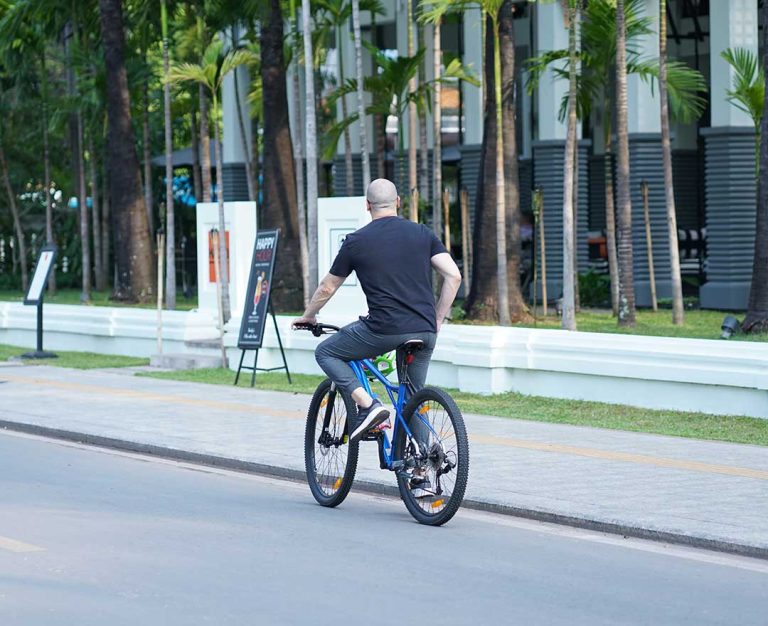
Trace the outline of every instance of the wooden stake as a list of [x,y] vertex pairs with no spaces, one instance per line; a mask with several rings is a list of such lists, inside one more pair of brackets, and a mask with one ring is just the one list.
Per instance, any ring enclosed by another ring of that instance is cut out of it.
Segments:
[[641,190],[643,198],[645,229],[646,233],[647,255],[651,294],[652,304],[652,308],[654,312],[658,310],[654,265],[653,257],[652,238],[650,219],[649,202],[649,186],[647,181],[641,181]]
[[469,205],[468,192],[463,188],[460,193],[460,206],[462,230],[462,252],[465,286],[465,298],[469,294],[471,287],[471,275],[472,261],[470,248],[471,242],[469,212],[468,203]]
[[446,189],[442,193],[443,213],[445,246],[448,252],[451,253],[450,221],[450,198],[448,190]]
[[222,293],[220,273],[219,235],[218,230],[214,229],[211,232],[211,236],[213,248],[214,260],[214,267],[216,278],[216,284],[218,311],[218,321],[219,335],[222,363],[222,368],[226,368],[227,364],[226,351],[224,345],[224,330],[223,307]]
[[161,229],[157,235],[157,255],[158,259],[157,268],[157,342],[158,354],[162,355],[163,350],[162,337],[162,306],[164,294],[164,270],[165,248],[165,234]]
[[418,188],[414,188],[411,193],[410,206],[409,208],[410,212],[410,220],[416,223],[420,222],[419,221],[419,216],[418,212],[419,204],[419,193]]

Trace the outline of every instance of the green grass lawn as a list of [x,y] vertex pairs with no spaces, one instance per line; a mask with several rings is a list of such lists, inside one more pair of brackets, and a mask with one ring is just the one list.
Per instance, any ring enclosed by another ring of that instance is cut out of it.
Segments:
[[[697,413],[652,410],[604,403],[553,399],[510,393],[487,396],[450,390],[463,412],[537,421],[595,427],[737,443],[768,445],[768,420],[744,417],[716,416]],[[323,377],[308,375],[292,375],[295,384],[289,386],[285,373],[258,373],[256,377],[256,389],[311,394]],[[221,368],[201,370],[138,374],[156,378],[225,385],[233,385],[235,373]],[[239,386],[250,387],[250,372],[241,375]]]
[[[142,308],[156,308],[156,303],[140,304],[128,304],[112,301],[110,299],[112,291],[92,291],[90,304],[94,306],[134,306]],[[45,299],[46,303],[77,305],[81,304],[80,296],[82,292],[78,289],[63,289],[58,291],[54,296],[49,296],[46,292]],[[198,306],[197,297],[185,298],[182,293],[177,293],[176,310],[192,310]],[[0,290],[0,301],[5,301],[22,302],[25,294],[21,291],[7,290]]]
[[[703,310],[691,310],[685,312],[685,325],[677,326],[672,324],[672,310],[660,310],[656,312],[643,309],[637,311],[637,324],[635,328],[619,328],[616,321],[609,311],[593,310],[585,310],[577,314],[577,330],[587,332],[633,334],[640,335],[720,340],[722,322],[728,312]],[[561,329],[560,319],[554,315],[550,315],[545,318],[541,316],[535,323],[522,325],[520,327]],[[735,335],[732,340],[768,342],[768,334],[760,335]],[[744,314],[732,314],[743,320]],[[462,320],[457,323],[465,324],[473,322]]]
[[[27,365],[48,365],[78,369],[95,369],[115,367],[124,367],[148,365],[150,359],[110,355],[106,355],[83,352],[56,352],[59,358],[47,359],[31,359],[22,361]],[[6,361],[22,354],[33,350],[30,348],[21,348],[4,345],[0,345],[0,361]]]

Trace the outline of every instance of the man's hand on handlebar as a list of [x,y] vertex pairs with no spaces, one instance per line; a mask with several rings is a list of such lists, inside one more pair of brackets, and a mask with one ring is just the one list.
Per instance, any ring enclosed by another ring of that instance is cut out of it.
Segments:
[[303,316],[293,320],[292,325],[292,329],[297,330],[302,326],[306,327],[306,325],[313,325],[313,326],[317,324],[317,320],[316,316],[309,317]]

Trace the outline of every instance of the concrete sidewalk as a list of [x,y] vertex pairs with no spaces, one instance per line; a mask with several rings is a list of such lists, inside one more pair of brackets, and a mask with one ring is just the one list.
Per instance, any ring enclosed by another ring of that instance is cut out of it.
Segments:
[[[465,414],[470,440],[470,476],[465,505],[599,530],[768,558],[768,447],[730,444]],[[83,371],[43,366],[16,365],[0,369],[0,427],[68,438],[126,449],[297,478],[304,476],[303,443],[304,420],[309,399],[307,395],[168,381],[132,376],[130,370]],[[394,475],[379,469],[375,444],[363,443],[355,487],[396,494]]]

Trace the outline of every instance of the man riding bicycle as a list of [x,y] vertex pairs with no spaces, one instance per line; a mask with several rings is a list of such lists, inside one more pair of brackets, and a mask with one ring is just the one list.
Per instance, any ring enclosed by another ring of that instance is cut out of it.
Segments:
[[[408,340],[422,340],[424,348],[414,354],[414,360],[408,365],[408,377],[416,389],[423,387],[438,333],[449,312],[462,280],[459,269],[441,242],[428,227],[398,217],[400,201],[395,185],[387,179],[376,179],[367,188],[366,203],[373,221],[346,237],[327,275],[323,278],[301,318],[294,320],[294,324],[317,324],[316,316],[352,272],[356,273],[367,300],[369,314],[346,326],[320,344],[316,350],[316,360],[328,377],[341,389],[350,395],[358,406],[358,421],[351,430],[349,442],[354,442],[389,418],[389,411],[378,399],[374,400],[360,384],[349,365],[349,361],[375,357],[395,349]],[[432,281],[433,268],[444,278],[437,305],[434,299]]]

